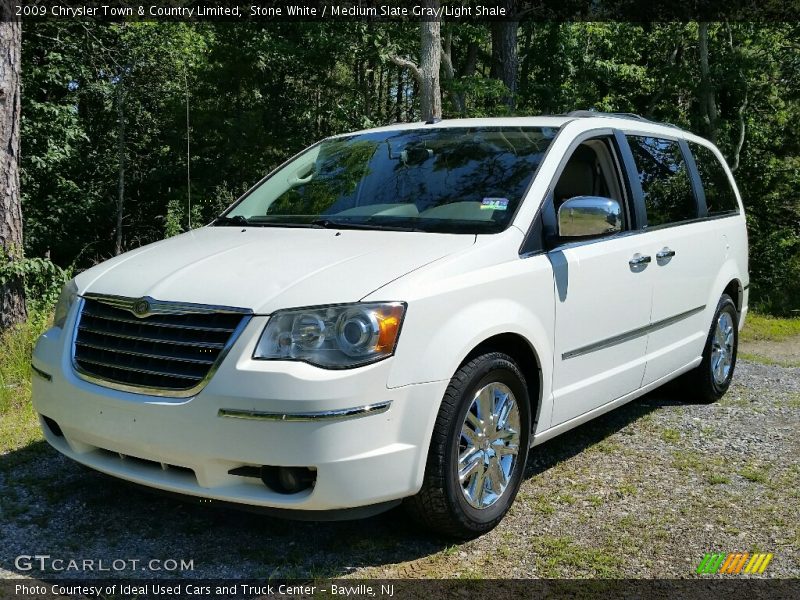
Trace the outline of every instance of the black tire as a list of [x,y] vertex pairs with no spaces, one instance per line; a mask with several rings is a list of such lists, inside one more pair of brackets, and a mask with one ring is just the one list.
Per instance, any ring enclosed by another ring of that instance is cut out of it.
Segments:
[[[738,333],[739,315],[735,303],[727,294],[723,294],[719,302],[712,321],[702,356],[702,362],[698,367],[684,375],[682,379],[684,389],[691,401],[702,403],[713,403],[720,399],[729,388],[735,369],[738,350]],[[733,326],[732,334],[733,338],[732,355],[729,371],[722,381],[718,381],[714,374],[714,342],[718,323],[723,314],[727,314],[731,321]]]
[[[405,500],[405,508],[418,523],[426,528],[456,539],[470,539],[488,532],[498,524],[511,506],[521,483],[528,453],[531,424],[530,402],[524,377],[514,360],[504,353],[492,352],[477,357],[462,365],[453,377],[445,393],[434,428],[422,487],[418,494]],[[476,508],[468,502],[458,478],[459,447],[462,442],[462,427],[477,392],[492,383],[499,383],[512,391],[519,411],[519,438],[518,451],[511,467],[507,485],[494,503],[485,508]]]

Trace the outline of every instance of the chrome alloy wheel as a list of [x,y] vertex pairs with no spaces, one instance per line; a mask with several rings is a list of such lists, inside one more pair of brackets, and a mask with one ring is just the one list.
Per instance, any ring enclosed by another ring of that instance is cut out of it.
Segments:
[[734,356],[734,347],[735,333],[733,320],[729,313],[724,311],[719,314],[713,336],[710,363],[714,380],[717,385],[723,385],[727,380],[731,370]]
[[474,508],[483,509],[495,504],[504,493],[511,479],[519,450],[520,436],[520,412],[515,396],[507,386],[498,382],[492,382],[478,390],[473,398],[462,425],[459,445],[458,476],[465,499]]

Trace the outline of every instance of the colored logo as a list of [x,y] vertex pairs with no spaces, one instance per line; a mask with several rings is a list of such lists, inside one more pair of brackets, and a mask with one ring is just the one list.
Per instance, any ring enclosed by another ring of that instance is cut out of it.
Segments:
[[760,574],[764,572],[767,566],[773,557],[772,553],[721,553],[706,553],[703,558],[697,569],[697,574]]

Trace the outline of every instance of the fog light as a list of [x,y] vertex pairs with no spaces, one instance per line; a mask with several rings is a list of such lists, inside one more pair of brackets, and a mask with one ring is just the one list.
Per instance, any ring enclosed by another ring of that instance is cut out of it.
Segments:
[[50,418],[43,415],[42,414],[42,418],[46,425],[53,434],[58,437],[63,437],[63,433],[60,427],[57,422]]
[[316,471],[305,467],[278,467],[265,465],[261,467],[261,479],[265,485],[274,491],[285,494],[294,494],[309,488],[314,484],[316,477]]

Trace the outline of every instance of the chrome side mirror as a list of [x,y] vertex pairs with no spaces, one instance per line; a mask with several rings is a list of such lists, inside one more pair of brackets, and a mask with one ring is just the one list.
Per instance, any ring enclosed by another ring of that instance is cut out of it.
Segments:
[[615,200],[609,198],[596,196],[576,196],[563,202],[558,210],[558,237],[582,237],[595,236],[615,233],[621,231],[622,226],[621,209],[620,204]]

